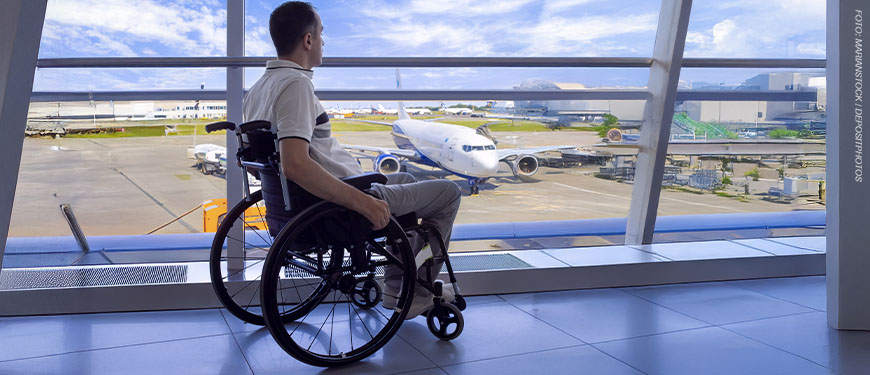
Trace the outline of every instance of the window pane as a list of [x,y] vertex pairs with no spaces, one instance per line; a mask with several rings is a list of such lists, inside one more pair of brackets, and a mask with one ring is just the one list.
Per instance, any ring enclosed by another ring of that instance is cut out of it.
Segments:
[[824,0],[735,1],[697,0],[693,2],[686,43],[685,57],[756,58],[825,58],[825,35],[826,9]]
[[225,145],[225,135],[207,135],[203,124],[225,118],[225,103],[212,101],[140,102],[35,102],[31,103],[10,231],[10,237],[29,236],[69,236],[71,231],[58,206],[64,204],[70,205],[86,236],[145,234],[179,216],[184,218],[154,232],[158,234],[203,232],[202,209],[183,215],[207,199],[225,198],[225,179],[219,174],[204,175],[196,166],[198,162],[192,152],[195,146],[205,144]]
[[226,0],[195,1],[177,0],[113,1],[87,0],[53,0],[48,3],[39,54],[41,58],[118,56],[226,56]]
[[[825,210],[825,180],[826,86],[824,70],[684,69],[681,76],[683,89],[720,91],[724,94],[738,92],[791,91],[815,93],[816,100],[799,102],[766,100],[744,101],[720,100],[692,101],[677,101],[658,215],[671,215],[676,207],[688,214],[712,214]],[[791,235],[818,234],[818,230],[799,228],[784,230],[756,230],[751,234],[735,232],[715,234],[718,236],[764,237],[781,233]],[[670,235],[669,240],[679,240],[679,236]]]
[[[439,2],[411,0],[407,1],[313,1],[323,20],[326,45],[324,50],[326,56],[616,56],[651,56],[660,6],[659,0],[573,1],[500,0]],[[258,2],[247,2],[246,47],[248,55],[275,55],[268,29],[269,14],[281,1],[270,0]]]

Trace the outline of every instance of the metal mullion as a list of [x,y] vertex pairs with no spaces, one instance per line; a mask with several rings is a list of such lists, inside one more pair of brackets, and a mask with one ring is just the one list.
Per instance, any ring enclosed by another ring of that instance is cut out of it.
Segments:
[[[320,68],[438,68],[493,67],[600,68],[649,68],[652,63],[650,58],[636,57],[454,57],[325,57]],[[264,67],[266,62],[275,57],[257,57],[230,56],[226,57],[126,57],[62,58],[40,59],[36,65],[40,68],[185,68],[198,67],[202,68],[229,67]]]
[[682,68],[792,68],[797,69],[826,68],[826,59],[790,59],[768,58],[683,58]]
[[[570,58],[552,57],[371,57],[324,57],[321,68],[459,68],[466,67],[489,68],[638,68],[650,68],[653,59],[642,57],[576,57]],[[51,68],[208,68],[241,67],[262,68],[271,57],[246,57],[232,56],[230,57],[105,57],[83,58],[51,58],[38,60],[37,67],[46,69]],[[827,65],[824,59],[732,58],[685,58],[683,67],[690,68],[791,68],[800,69],[823,68]]]
[[[592,89],[590,90],[316,90],[317,97],[322,100],[609,100],[647,100],[650,94],[645,90],[600,90]],[[93,100],[97,101],[120,100],[224,100],[227,92],[218,90],[167,90],[165,91],[110,91],[88,92],[35,92],[30,99],[34,101],[84,101]]]
[[31,94],[36,64],[47,4],[47,0],[11,0],[3,3],[0,18],[0,161],[0,178],[3,182],[0,186],[0,270],[5,251],[19,171],[29,104],[28,99]]
[[[316,93],[321,100],[385,101],[392,100],[570,100],[648,100],[651,94],[645,90],[598,90],[589,90],[450,90],[317,90]],[[166,91],[109,91],[87,92],[33,92],[30,101],[39,102],[70,101],[147,100],[226,100],[226,92],[221,90],[168,90]],[[818,92],[808,91],[758,91],[680,90],[677,94],[677,100],[752,101],[816,101]]]
[[[244,56],[244,22],[245,0],[227,0],[227,52],[228,58]],[[243,121],[242,108],[242,103],[244,95],[244,67],[226,67],[226,82],[227,120],[239,124]],[[240,202],[242,198],[243,178],[247,178],[237,163],[228,162],[226,168],[226,190],[227,202]],[[244,258],[245,247],[241,242],[232,241],[227,243],[227,263],[228,273],[242,269],[244,265]],[[238,142],[234,132],[226,132],[227,159],[231,161],[238,146]],[[231,227],[229,235],[244,239],[245,234],[244,225]],[[244,223],[244,213],[241,219]]]
[[654,64],[651,68],[648,86],[653,97],[646,104],[636,164],[636,170],[627,222],[625,240],[625,244],[648,244],[652,242],[661,190],[664,167],[675,104],[692,0],[663,0],[660,13],[654,49]]

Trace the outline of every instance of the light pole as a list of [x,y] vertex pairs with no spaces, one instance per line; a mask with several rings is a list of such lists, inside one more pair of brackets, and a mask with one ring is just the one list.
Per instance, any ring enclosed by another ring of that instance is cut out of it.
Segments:
[[[193,133],[193,146],[195,150],[196,142],[197,128],[198,124],[194,121],[193,128],[194,126]],[[197,113],[195,117],[198,118],[199,106],[199,102],[197,99],[197,103],[195,107],[195,110]],[[203,81],[201,84],[201,90],[204,90],[205,83]]]

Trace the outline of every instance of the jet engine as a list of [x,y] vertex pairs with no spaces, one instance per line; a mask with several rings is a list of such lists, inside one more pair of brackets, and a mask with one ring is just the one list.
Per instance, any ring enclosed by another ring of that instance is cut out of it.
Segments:
[[399,171],[401,166],[399,160],[396,156],[389,154],[381,154],[375,159],[374,164],[374,170],[379,173],[386,174],[395,173]]
[[537,172],[539,164],[538,160],[535,156],[531,155],[522,155],[509,163],[513,172],[514,176],[521,178],[528,177],[533,175]]

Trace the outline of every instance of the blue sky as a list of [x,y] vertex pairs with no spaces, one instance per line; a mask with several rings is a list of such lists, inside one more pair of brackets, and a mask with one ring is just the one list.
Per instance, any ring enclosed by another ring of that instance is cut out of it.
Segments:
[[[651,56],[660,3],[652,0],[465,0],[443,1],[413,0],[313,1],[323,18],[326,38],[325,56]],[[41,58],[90,56],[225,56],[226,14],[224,0],[49,0],[40,53]],[[825,0],[695,0],[685,54],[694,57],[767,57],[824,58]],[[561,82],[579,82],[591,87],[644,86],[648,75],[647,69],[403,69],[403,87],[421,89],[508,89],[527,79],[544,79]],[[37,72],[35,91],[179,89],[197,88],[204,82],[207,88],[221,89],[225,86],[224,69],[44,69]],[[393,69],[323,69],[316,71],[315,84],[318,88],[385,89],[394,86]],[[274,54],[268,34],[268,15],[281,1],[251,0],[246,1],[246,53],[255,57]],[[683,80],[738,83],[759,71],[694,69],[683,72]],[[246,85],[251,85],[263,70],[247,68]]]

